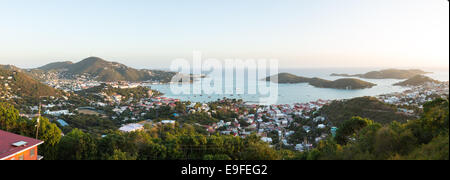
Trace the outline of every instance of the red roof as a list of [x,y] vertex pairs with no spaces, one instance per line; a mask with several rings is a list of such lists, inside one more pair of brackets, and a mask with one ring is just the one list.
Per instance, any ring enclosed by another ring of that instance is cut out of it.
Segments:
[[[3,159],[7,157],[15,154],[32,147],[39,145],[43,143],[43,141],[42,141],[27,137],[18,135],[4,131],[0,130],[0,159]],[[18,147],[13,146],[12,144],[14,143],[21,142],[19,141],[23,141],[27,143],[26,145]]]

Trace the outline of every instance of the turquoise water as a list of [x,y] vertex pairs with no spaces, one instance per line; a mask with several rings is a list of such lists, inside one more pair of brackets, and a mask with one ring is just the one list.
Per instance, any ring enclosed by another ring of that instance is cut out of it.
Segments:
[[[276,104],[284,104],[303,103],[313,101],[320,99],[328,100],[345,99],[366,96],[373,96],[395,92],[401,92],[407,89],[399,86],[394,86],[392,85],[403,80],[385,79],[378,80],[370,79],[361,79],[363,80],[377,84],[378,85],[370,89],[352,90],[341,90],[335,89],[317,88],[305,83],[303,84],[271,84],[274,85],[278,85],[278,92]],[[164,85],[152,85],[151,88],[163,92],[166,97],[179,99],[183,101],[200,102],[207,102],[214,101],[218,99],[223,99],[224,97],[234,99],[242,99],[247,102],[254,103],[259,102],[259,98],[268,96],[265,94],[250,94],[246,91],[251,87],[257,87],[257,85],[267,85],[268,82],[260,81],[261,78],[255,78],[251,79],[247,78],[237,78],[233,81],[224,82],[221,78],[217,83],[222,84],[223,93],[227,89],[235,89],[234,93],[224,94],[174,94],[171,90],[171,86],[166,84]],[[317,77],[329,80],[335,80],[343,77],[334,77],[329,75],[333,73],[340,73],[357,74],[380,69],[335,69],[280,69],[279,72],[286,72],[301,76],[310,77]],[[434,70],[424,70],[428,71],[432,71],[436,73],[427,75],[433,78],[442,81],[448,81],[449,77],[449,70],[443,70],[438,71]],[[237,80],[238,81],[243,79],[249,79],[245,81],[246,86],[237,90],[234,88]],[[197,81],[192,84],[187,84],[181,85],[181,87],[192,90],[194,86],[201,86],[201,81]],[[239,93],[245,93],[240,95]]]

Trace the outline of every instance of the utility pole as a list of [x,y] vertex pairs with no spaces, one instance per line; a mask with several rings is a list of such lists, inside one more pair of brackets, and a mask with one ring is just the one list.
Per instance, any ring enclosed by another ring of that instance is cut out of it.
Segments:
[[281,132],[280,140],[279,145],[279,150],[281,151],[283,147],[284,133],[284,129],[282,129]]
[[309,150],[308,143],[307,136],[305,136],[304,139],[304,143],[307,150],[308,152]]
[[38,118],[37,118],[36,133],[36,139],[38,139],[40,125],[41,111],[41,103],[39,103]]
[[36,127],[36,139],[38,139],[40,125],[41,113],[41,109],[42,105],[41,100],[42,97],[47,97],[45,96],[39,96],[38,99],[39,102],[38,115]]

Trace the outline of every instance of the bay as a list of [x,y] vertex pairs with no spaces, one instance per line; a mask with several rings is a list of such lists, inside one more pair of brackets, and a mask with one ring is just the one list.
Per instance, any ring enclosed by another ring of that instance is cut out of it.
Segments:
[[[362,80],[377,84],[378,85],[370,89],[350,90],[346,90],[322,88],[317,88],[305,83],[299,84],[278,84],[277,100],[275,104],[285,104],[304,103],[319,100],[319,99],[328,100],[347,99],[366,96],[373,96],[396,92],[403,92],[409,88],[392,85],[403,80],[387,79],[360,79]],[[219,78],[215,83],[222,84],[222,93],[227,89],[234,89],[233,93],[228,93],[208,94],[204,93],[198,94],[175,94],[171,89],[171,85],[165,84],[152,85],[151,88],[164,93],[166,97],[178,99],[185,101],[197,102],[204,103],[214,101],[225,98],[234,99],[242,99],[246,102],[253,103],[257,103],[261,97],[267,97],[267,94],[255,93],[248,93],[249,87],[255,87],[267,85],[268,82],[260,81],[261,77],[254,78],[242,77],[227,77],[232,79],[232,81],[225,81],[223,77],[211,76]],[[280,69],[279,72],[285,72],[294,74],[299,76],[323,78],[329,80],[335,80],[343,77],[329,76],[333,73],[339,73],[358,74],[381,69],[357,68],[328,68],[316,69]],[[449,81],[449,71],[445,69],[422,69],[434,73],[426,75],[438,80],[443,81]],[[193,90],[194,87],[201,87],[203,81],[196,81],[192,84],[184,84],[179,86],[183,88]],[[245,87],[235,88],[240,81],[244,81]]]

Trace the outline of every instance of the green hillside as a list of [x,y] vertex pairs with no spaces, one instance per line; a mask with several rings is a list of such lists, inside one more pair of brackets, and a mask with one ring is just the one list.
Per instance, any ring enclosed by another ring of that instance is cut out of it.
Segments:
[[373,71],[363,74],[357,74],[353,75],[345,74],[338,74],[334,73],[330,75],[334,76],[351,77],[356,77],[370,79],[406,79],[411,78],[417,75],[423,75],[429,73],[418,69],[403,70],[397,69],[387,69],[385,70],[377,71]]
[[109,85],[105,84],[101,84],[101,85],[87,89],[78,92],[76,93],[84,97],[91,98],[93,94],[105,93],[109,96],[117,94],[123,96],[125,101],[129,100],[132,96],[135,100],[139,100],[143,98],[150,98],[149,93],[150,90],[152,92],[152,96],[157,96],[161,95],[161,93],[155,90],[151,90],[150,88],[146,87],[141,87],[141,86],[134,88],[129,88],[123,89],[119,88],[115,88]]
[[269,77],[266,78],[266,81],[271,81],[275,83],[286,84],[304,83],[308,83],[310,79],[311,78],[308,78],[302,77],[287,73],[282,73]]
[[325,141],[320,142],[317,148],[303,153],[298,159],[309,160],[449,160],[449,103],[448,99],[436,99],[424,105],[424,111],[418,119],[415,118],[403,123],[395,122],[387,124],[381,124],[365,118],[355,117],[347,120],[338,127],[335,138],[331,138]]
[[66,62],[57,62],[51,63],[41,67],[37,68],[38,69],[46,71],[57,69],[62,69],[67,68],[71,65],[73,64],[73,63],[69,61],[64,61]]
[[429,83],[438,83],[440,82],[429,77],[421,75],[417,75],[405,81],[400,82],[393,85],[400,86],[418,86],[423,85]]
[[0,65],[0,69],[14,71],[19,71],[19,72],[23,70],[13,65]]
[[55,96],[59,93],[57,90],[46,85],[34,79],[28,75],[22,72],[0,69],[0,80],[1,82],[0,87],[2,95],[8,95],[12,96],[16,95],[20,97],[30,97],[34,98],[42,96]]
[[335,80],[336,81],[330,81],[317,78],[313,78],[309,83],[314,86],[316,87],[323,88],[345,89],[361,89],[370,88],[374,86],[376,86],[376,84],[375,84],[357,79],[348,78]]
[[402,122],[406,122],[409,117],[397,112],[396,108],[386,104],[373,97],[363,97],[340,101],[335,101],[330,104],[325,106],[321,109],[321,113],[325,116],[332,122],[336,125],[338,125],[349,119],[356,116],[364,118],[367,118],[379,123],[386,124],[390,123],[394,121]]
[[106,61],[106,60],[96,57],[89,57],[77,63],[65,62],[59,62],[53,63],[43,66],[37,69],[48,71],[55,70],[62,71],[70,75],[88,75],[92,77],[96,80],[105,82],[118,81],[128,81],[132,82],[143,81],[152,81],[169,82],[176,73],[172,72],[161,71],[147,70],[139,70],[131,68],[119,63]]

